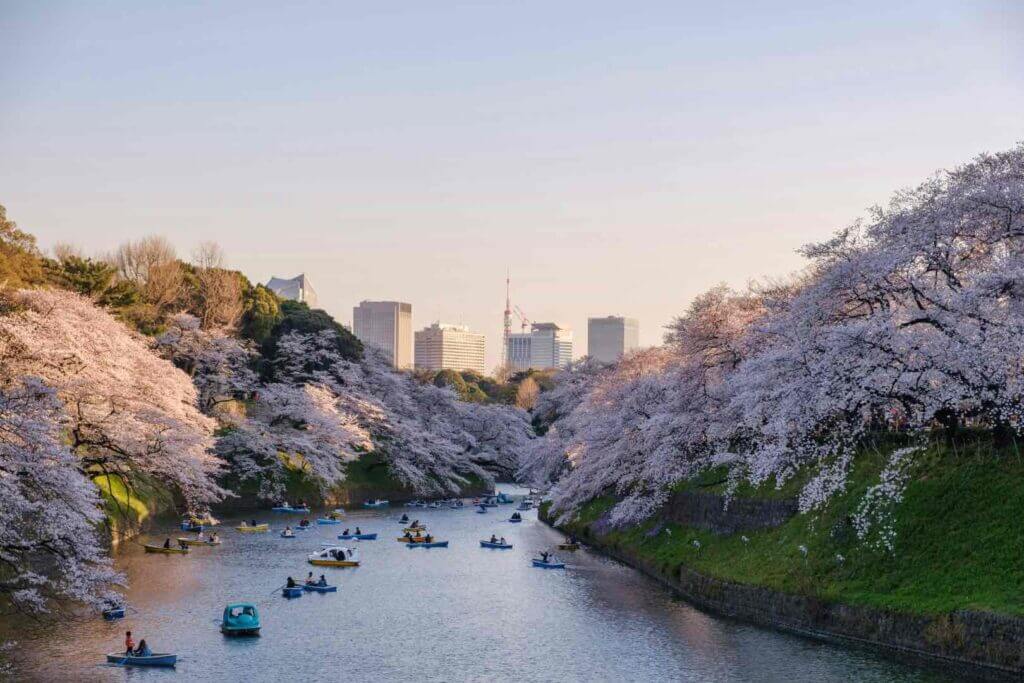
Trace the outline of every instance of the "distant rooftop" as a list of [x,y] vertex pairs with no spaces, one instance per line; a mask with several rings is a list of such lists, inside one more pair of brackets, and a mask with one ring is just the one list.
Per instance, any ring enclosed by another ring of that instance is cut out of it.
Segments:
[[308,278],[304,273],[289,279],[273,277],[267,282],[266,287],[282,298],[303,302],[311,307],[315,307],[317,302],[317,295]]

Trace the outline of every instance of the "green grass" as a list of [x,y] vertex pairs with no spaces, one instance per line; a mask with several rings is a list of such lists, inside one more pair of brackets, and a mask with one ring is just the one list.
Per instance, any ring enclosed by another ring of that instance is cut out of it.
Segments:
[[[891,445],[865,450],[855,462],[846,493],[833,500],[825,510],[796,516],[777,529],[745,533],[750,542],[742,542],[742,534],[718,536],[700,530],[667,523],[654,537],[647,536],[657,521],[602,536],[601,542],[651,562],[669,576],[683,566],[734,582],[761,585],[792,593],[809,594],[827,600],[932,614],[959,609],[978,609],[1018,615],[1024,614],[1024,463],[1015,448],[995,449],[990,443],[980,442],[965,446],[936,445],[918,455],[919,468],[894,516],[895,554],[870,548],[857,538],[850,521],[869,485],[876,484]],[[583,533],[613,502],[601,498],[585,507],[571,527]],[[741,488],[738,496],[765,497],[798,490],[798,486],[787,484],[781,491],[771,485],[757,489]],[[680,488],[709,489],[699,486],[714,477],[714,472]],[[809,548],[806,559],[798,548],[801,544]]]

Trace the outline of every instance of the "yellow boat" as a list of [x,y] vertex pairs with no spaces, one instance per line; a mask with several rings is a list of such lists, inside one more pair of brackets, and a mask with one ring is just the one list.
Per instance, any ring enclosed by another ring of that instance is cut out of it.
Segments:
[[215,542],[209,540],[205,540],[184,538],[177,538],[178,543],[188,546],[214,546],[221,545],[222,542],[219,540]]
[[[307,561],[314,566],[339,567],[356,567],[360,566],[358,550],[345,548],[340,546],[332,546],[322,548],[308,556]],[[341,557],[346,559],[339,559]]]
[[156,546],[147,544],[143,546],[146,553],[176,554],[188,554],[188,548],[176,548],[174,547],[166,548],[162,546]]
[[401,537],[396,538],[396,541],[403,543],[408,543],[413,542],[411,543],[426,542],[426,536],[415,537],[415,536],[411,538]]
[[563,543],[558,545],[558,549],[569,551],[574,551],[579,549],[580,545],[577,543]]
[[317,566],[338,567],[359,567],[359,561],[345,561],[325,559],[311,559],[307,561],[313,565]]
[[412,527],[404,528],[402,532],[412,533],[416,533],[417,531],[424,532],[428,529],[424,526],[417,527]]
[[241,532],[262,532],[269,531],[269,523],[264,523],[254,526],[246,525],[236,526],[235,529]]

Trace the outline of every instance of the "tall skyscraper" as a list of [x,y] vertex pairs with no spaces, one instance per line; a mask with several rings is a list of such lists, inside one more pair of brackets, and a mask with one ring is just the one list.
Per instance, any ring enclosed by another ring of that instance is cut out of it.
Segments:
[[415,369],[435,371],[443,369],[461,370],[472,370],[485,375],[485,334],[472,332],[467,326],[445,324],[439,322],[415,332]]
[[411,304],[392,301],[363,301],[353,309],[353,333],[365,344],[384,351],[388,356],[393,366],[402,370],[413,367],[413,341]]
[[570,328],[553,323],[533,323],[529,333],[514,333],[510,335],[506,351],[508,363],[513,371],[521,371],[529,369],[544,369],[566,367],[573,359],[573,336]]
[[306,303],[311,308],[315,308],[317,303],[317,295],[308,278],[304,273],[293,278],[287,279],[272,277],[265,286],[282,298]]
[[603,362],[615,362],[624,354],[639,347],[638,319],[614,316],[598,318],[588,318],[588,356]]

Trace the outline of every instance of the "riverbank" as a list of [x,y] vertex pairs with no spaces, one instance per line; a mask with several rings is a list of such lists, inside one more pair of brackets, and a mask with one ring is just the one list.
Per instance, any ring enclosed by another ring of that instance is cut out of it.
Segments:
[[866,450],[856,461],[848,490],[824,510],[813,514],[797,514],[794,497],[800,478],[781,488],[741,489],[726,507],[722,472],[713,471],[678,486],[667,504],[652,520],[632,528],[612,529],[605,519],[615,500],[608,498],[593,501],[560,529],[577,534],[593,547],[661,581],[693,604],[717,613],[818,639],[869,647],[928,664],[987,678],[1018,679],[1024,675],[1024,606],[1021,602],[1024,576],[1019,558],[1024,545],[1019,522],[1024,511],[1024,493],[1019,485],[1024,469],[1015,449],[981,443],[932,446],[923,456],[931,475],[910,485],[892,517],[896,541],[893,554],[869,548],[855,534],[851,520],[866,488],[874,483],[892,445]]

